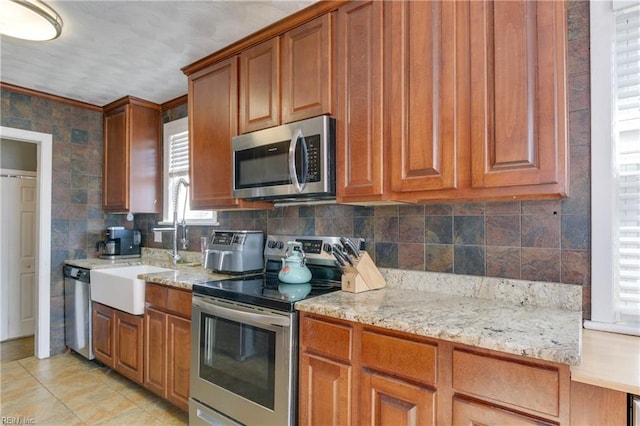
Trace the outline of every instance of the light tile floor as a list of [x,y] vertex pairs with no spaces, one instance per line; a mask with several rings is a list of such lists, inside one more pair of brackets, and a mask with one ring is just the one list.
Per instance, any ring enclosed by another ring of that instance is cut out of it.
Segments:
[[188,425],[188,414],[113,371],[94,362],[89,361],[74,353],[66,353],[41,360],[32,356],[19,360],[0,363],[0,417],[3,424],[66,425]]

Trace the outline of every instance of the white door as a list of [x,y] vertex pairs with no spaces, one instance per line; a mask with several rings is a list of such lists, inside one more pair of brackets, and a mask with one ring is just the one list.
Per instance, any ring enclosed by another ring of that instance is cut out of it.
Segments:
[[17,178],[2,177],[0,194],[2,199],[1,228],[0,234],[2,267],[1,274],[1,292],[2,300],[0,326],[0,341],[35,334],[37,263],[37,179]]

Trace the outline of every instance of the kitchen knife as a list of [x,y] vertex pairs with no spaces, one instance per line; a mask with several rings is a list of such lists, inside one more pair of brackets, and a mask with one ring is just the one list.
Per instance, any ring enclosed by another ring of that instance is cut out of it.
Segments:
[[343,261],[344,262],[349,263],[350,266],[354,266],[353,260],[352,260],[348,254],[344,253],[343,248],[341,245],[337,243],[333,245],[334,252],[333,250],[334,256],[340,256]]
[[360,257],[360,252],[356,245],[349,239],[341,236],[340,240],[347,252],[354,256],[357,259],[361,258]]
[[337,263],[342,267],[346,266],[345,265],[345,262],[342,253],[338,252],[340,251],[332,247],[332,253],[335,258]]
[[344,265],[340,263],[341,261],[336,260],[335,263],[336,268],[342,273],[340,274],[345,274],[345,270]]

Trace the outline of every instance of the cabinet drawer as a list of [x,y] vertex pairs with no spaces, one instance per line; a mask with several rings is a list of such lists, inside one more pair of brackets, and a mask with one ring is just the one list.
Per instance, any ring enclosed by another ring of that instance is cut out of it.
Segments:
[[559,416],[560,380],[560,372],[552,367],[523,363],[511,360],[473,353],[461,350],[453,350],[453,374],[452,383],[455,390],[471,395],[513,405],[538,412],[555,416]]
[[351,327],[317,320],[310,318],[304,318],[301,325],[302,345],[308,350],[325,355],[347,361],[351,361],[352,353],[353,331]]
[[426,343],[409,340],[397,337],[380,334],[374,332],[364,331],[362,335],[362,365],[367,367],[396,376],[412,379],[426,384],[435,385],[436,381],[436,367],[437,347]]
[[192,298],[192,293],[188,291],[169,288],[167,290],[167,303],[166,308],[170,311],[178,314],[183,316],[187,318],[191,318]]
[[166,309],[166,301],[167,287],[165,286],[147,282],[145,285],[145,301],[149,304],[158,307]]

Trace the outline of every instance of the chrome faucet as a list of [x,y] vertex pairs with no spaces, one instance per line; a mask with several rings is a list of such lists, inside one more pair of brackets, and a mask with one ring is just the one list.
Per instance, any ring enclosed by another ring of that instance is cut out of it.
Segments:
[[175,184],[173,196],[173,222],[172,227],[157,228],[153,228],[153,232],[164,232],[169,231],[173,232],[172,263],[177,264],[181,258],[178,251],[178,227],[182,227],[182,234],[180,241],[183,250],[187,249],[188,241],[188,230],[185,217],[187,198],[185,201],[183,211],[183,220],[178,224],[178,215],[177,210],[178,198],[181,185],[188,189],[189,184],[185,179],[181,178]]

